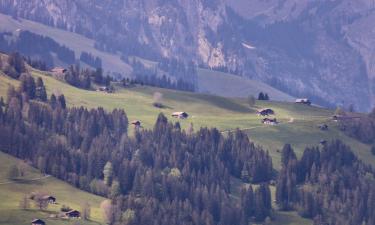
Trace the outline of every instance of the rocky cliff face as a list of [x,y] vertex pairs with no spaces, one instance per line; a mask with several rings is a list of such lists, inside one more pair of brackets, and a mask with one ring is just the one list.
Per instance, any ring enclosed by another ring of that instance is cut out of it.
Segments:
[[298,96],[309,96],[322,103],[342,104],[346,106],[353,103],[358,109],[369,110],[375,103],[375,81],[374,52],[375,33],[372,21],[375,21],[374,0],[317,0],[193,0],[189,1],[177,0],[33,0],[26,1],[14,0],[0,0],[0,12],[21,17],[80,33],[93,38],[97,41],[97,48],[109,51],[118,51],[126,55],[137,55],[156,60],[162,56],[172,58],[176,57],[185,60],[191,60],[210,67],[225,67],[242,75],[265,81],[283,90]]

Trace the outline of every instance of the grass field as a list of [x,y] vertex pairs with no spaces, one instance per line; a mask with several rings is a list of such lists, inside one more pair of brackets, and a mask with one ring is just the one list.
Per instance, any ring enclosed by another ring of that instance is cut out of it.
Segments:
[[[19,225],[30,224],[31,220],[35,218],[39,218],[45,220],[48,225],[74,225],[78,224],[97,225],[103,224],[101,213],[99,207],[104,198],[99,197],[85,192],[75,188],[63,182],[52,177],[43,178],[43,174],[40,173],[35,169],[31,167],[27,167],[26,174],[22,179],[15,181],[8,180],[6,175],[9,168],[13,165],[19,164],[19,160],[0,152],[0,225]],[[19,208],[19,203],[24,195],[34,191],[41,191],[52,195],[57,198],[57,205],[50,205],[46,211],[37,210],[31,203],[32,208],[27,210],[23,210]],[[49,218],[50,214],[57,214],[63,204],[67,205],[74,209],[81,210],[81,206],[84,202],[88,202],[91,206],[91,221],[77,220],[78,219],[65,220]],[[29,180],[41,178],[40,180]]]
[[250,95],[257,96],[261,92],[267,92],[270,97],[274,100],[279,101],[293,101],[294,98],[264,83],[254,80],[247,79],[242,77],[226,73],[211,70],[207,69],[198,69],[198,89],[200,92],[223,96],[228,97],[247,97]]
[[[201,127],[215,127],[224,132],[235,130],[236,128],[243,129],[255,143],[260,145],[270,152],[275,167],[279,169],[280,154],[277,150],[282,148],[285,143],[290,143],[295,148],[297,155],[301,155],[305,147],[318,145],[321,139],[330,140],[339,138],[352,147],[354,152],[364,161],[375,166],[375,158],[370,152],[370,147],[346,136],[337,129],[337,125],[330,119],[334,111],[313,106],[297,105],[293,103],[268,101],[257,101],[255,106],[250,109],[245,98],[228,98],[206,94],[201,94],[142,86],[131,88],[124,88],[118,87],[115,93],[111,94],[100,92],[78,89],[34,70],[33,75],[42,77],[47,87],[48,94],[55,93],[64,93],[70,106],[101,107],[110,110],[117,108],[124,108],[130,120],[141,120],[143,128],[152,128],[159,113],[162,112],[168,116],[171,121],[179,121],[184,129],[192,122],[195,130]],[[275,111],[277,119],[282,123],[276,126],[261,125],[260,118],[255,113],[258,108],[270,107]],[[17,85],[17,81],[0,75],[0,96],[5,96],[8,84]],[[159,92],[163,94],[163,103],[166,107],[162,109],[156,108],[152,105],[154,92]],[[170,117],[171,113],[177,111],[185,111],[191,116],[185,120],[177,120]],[[328,131],[320,131],[318,125],[322,123],[327,123],[329,127]]]

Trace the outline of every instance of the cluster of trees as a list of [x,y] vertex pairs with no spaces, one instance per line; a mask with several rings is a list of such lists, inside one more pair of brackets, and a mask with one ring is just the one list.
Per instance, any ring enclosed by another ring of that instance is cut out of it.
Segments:
[[45,63],[48,68],[54,67],[53,58],[52,52],[56,55],[58,59],[67,64],[74,64],[76,59],[74,51],[70,49],[65,46],[59,44],[51,38],[36,34],[29,31],[21,31],[17,37],[18,38],[11,38],[12,42],[7,40],[14,34],[5,32],[0,33],[0,50],[7,52],[12,52],[17,51],[26,56],[37,58]]
[[371,113],[365,116],[358,118],[351,119],[339,120],[339,128],[349,136],[357,139],[365,143],[370,144],[374,144],[375,146],[375,108]]
[[260,92],[258,96],[258,100],[262,100],[266,101],[270,100],[270,99],[267,93]]
[[314,223],[318,225],[323,224],[341,225],[364,224],[375,224],[375,201],[374,170],[369,166],[357,159],[355,155],[351,152],[350,148],[339,141],[332,141],[321,149],[317,148],[307,148],[304,153],[301,159],[297,160],[296,156],[290,145],[286,145],[282,152],[282,168],[279,175],[277,183],[276,198],[279,207],[284,210],[289,210],[293,209],[297,210],[301,216],[314,219]]
[[86,53],[88,52],[83,51],[80,56],[80,61],[81,61],[94,68],[102,68],[102,60],[98,57],[93,56],[91,53]]
[[112,79],[108,75],[106,76],[103,75],[103,71],[100,67],[95,70],[89,69],[90,68],[82,69],[80,68],[79,64],[75,64],[77,65],[72,65],[68,67],[66,72],[64,74],[64,78],[66,82],[73,86],[84,89],[90,89],[91,87],[92,82],[93,82],[99,85],[110,86],[110,83]]
[[175,58],[161,58],[160,62],[158,64],[158,68],[163,71],[168,73],[169,75],[177,78],[181,78],[189,81],[193,83],[196,81],[197,77],[197,68],[193,61],[186,63]]
[[[42,80],[39,76],[36,81],[28,72],[26,68],[26,63],[25,65],[24,58],[18,53],[13,53],[8,56],[7,60],[0,59],[0,69],[3,69],[4,73],[10,77],[14,79],[18,79],[21,83],[17,92],[12,86],[7,92],[13,95],[19,95],[23,98],[27,98],[29,100],[38,100],[43,102],[47,101],[47,95],[46,88]],[[3,98],[1,98],[0,103],[0,107],[5,106]]]
[[0,55],[0,68],[5,74],[14,79],[18,79],[21,75],[22,73],[26,73],[27,72],[26,65],[22,56],[18,53],[11,53],[7,58],[5,57],[1,57]]
[[[251,143],[245,133],[237,131],[225,137],[216,129],[203,128],[196,133],[187,133],[181,129],[179,123],[173,124],[168,122],[166,117],[161,114],[152,130],[136,130],[134,137],[128,137],[128,120],[124,111],[116,109],[109,113],[101,109],[67,108],[64,96],[52,96],[44,102],[37,100],[31,79],[22,80],[20,89],[10,88],[5,106],[0,106],[0,148],[9,154],[28,161],[43,172],[64,180],[81,189],[112,198],[111,208],[133,215],[132,224],[170,224],[190,223],[195,224],[247,224],[250,219],[261,221],[272,213],[268,184],[261,184],[257,190],[245,189],[242,194],[247,197],[239,202],[231,199],[231,177],[257,183],[269,182],[273,175],[272,162],[269,154]],[[122,216],[116,216],[115,210],[107,217],[113,221],[123,220]],[[247,206],[245,211],[241,205]]]
[[[138,84],[158,87],[193,92],[195,90],[195,86],[193,82],[187,81],[187,79],[183,77],[174,76],[174,74],[170,73],[169,74],[175,77],[175,81],[166,76],[165,74],[161,76],[158,75],[158,70],[155,68],[148,68],[144,66],[141,62],[134,60],[132,63],[133,70],[133,74],[134,79],[130,80],[124,80],[126,85],[129,84]],[[182,68],[179,66],[177,68],[171,67],[171,71],[177,71]],[[184,66],[182,71],[187,72]]]

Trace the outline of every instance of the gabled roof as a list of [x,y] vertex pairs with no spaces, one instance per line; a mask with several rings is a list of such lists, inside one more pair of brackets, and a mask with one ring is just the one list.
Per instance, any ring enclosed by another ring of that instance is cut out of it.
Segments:
[[45,223],[43,220],[39,219],[35,219],[30,222],[34,223]]

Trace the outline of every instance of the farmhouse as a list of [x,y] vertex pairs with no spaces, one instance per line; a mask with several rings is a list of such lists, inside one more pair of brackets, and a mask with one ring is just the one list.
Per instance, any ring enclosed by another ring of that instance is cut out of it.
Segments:
[[270,125],[274,125],[278,124],[278,122],[276,118],[265,118],[260,121],[264,124]]
[[34,225],[45,225],[46,224],[43,220],[39,219],[36,219],[32,220],[31,224]]
[[185,119],[188,118],[189,115],[185,112],[174,112],[173,114],[172,112],[172,117],[181,119]]
[[295,103],[300,104],[311,105],[311,101],[310,100],[306,98],[301,98],[303,99],[296,99]]
[[80,212],[77,210],[72,210],[65,213],[65,215],[66,217],[71,218],[80,218]]
[[135,120],[130,123],[136,127],[140,127],[141,125],[141,121],[137,120]]
[[54,74],[64,74],[67,70],[67,69],[60,67],[56,67],[52,69],[51,68],[51,72]]
[[54,196],[46,195],[41,198],[46,201],[50,204],[55,204],[56,202],[56,198]]
[[269,108],[266,108],[258,110],[257,115],[260,116],[266,116],[273,115],[276,113],[271,109]]

